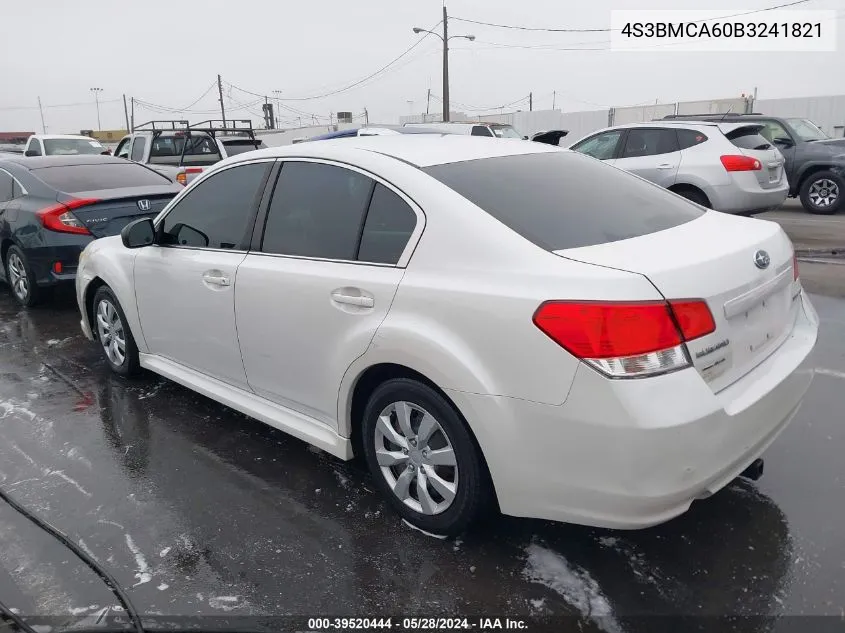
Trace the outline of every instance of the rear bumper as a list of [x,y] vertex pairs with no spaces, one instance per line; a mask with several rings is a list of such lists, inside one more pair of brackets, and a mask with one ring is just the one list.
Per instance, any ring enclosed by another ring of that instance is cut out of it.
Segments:
[[502,397],[449,392],[472,425],[488,463],[503,513],[619,529],[643,528],[662,523],[686,511],[694,500],[707,497],[725,486],[761,455],[794,417],[813,378],[813,371],[803,364],[816,343],[818,319],[806,296],[791,336],[763,363],[731,386],[715,394],[693,368],[644,380],[608,380],[583,364],[579,367],[566,402],[558,407]]
[[781,206],[788,196],[789,192],[789,186],[785,178],[779,186],[769,189],[762,189],[752,173],[748,172],[734,175],[732,184],[709,187],[707,193],[713,209],[721,212],[738,214],[743,213],[757,213],[775,209]]
[[[78,266],[79,256],[82,251],[93,238],[84,236],[63,236],[62,240],[64,243],[58,245],[42,246],[25,248],[24,252],[30,267],[35,277],[37,285],[43,287],[56,285],[62,283],[72,283],[75,279]],[[62,273],[55,272],[54,266],[60,262]]]

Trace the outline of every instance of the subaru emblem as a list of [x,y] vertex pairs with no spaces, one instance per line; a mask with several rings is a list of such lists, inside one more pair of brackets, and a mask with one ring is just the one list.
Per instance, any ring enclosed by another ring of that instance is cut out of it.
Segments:
[[151,202],[147,199],[142,199],[137,201],[137,205],[140,210],[143,211],[149,211],[151,207]]
[[758,250],[755,254],[754,258],[754,262],[758,269],[766,269],[770,264],[770,257],[768,253],[764,250]]

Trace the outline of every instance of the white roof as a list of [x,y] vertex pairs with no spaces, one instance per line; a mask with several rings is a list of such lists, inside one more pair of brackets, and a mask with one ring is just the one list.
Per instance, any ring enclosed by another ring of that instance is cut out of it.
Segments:
[[95,141],[100,142],[95,139],[91,137],[80,135],[72,135],[50,134],[36,134],[32,137],[44,140],[59,139],[76,139],[90,141]]
[[270,148],[242,154],[224,161],[229,163],[261,157],[278,157],[343,158],[350,156],[350,150],[383,154],[420,167],[479,159],[513,155],[554,152],[563,150],[550,145],[516,139],[504,139],[455,135],[398,135],[362,136],[305,142],[296,144]]

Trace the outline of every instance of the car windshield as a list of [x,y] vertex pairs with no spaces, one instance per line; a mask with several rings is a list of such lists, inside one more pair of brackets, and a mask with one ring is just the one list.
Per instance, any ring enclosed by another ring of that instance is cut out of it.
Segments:
[[813,123],[807,119],[799,118],[790,118],[786,120],[797,135],[804,142],[826,139],[830,137]]
[[474,160],[426,167],[424,171],[452,189],[531,242],[549,251],[589,246],[641,236],[678,226],[699,217],[702,213],[699,207],[660,187],[576,152],[546,152]]
[[512,126],[508,125],[493,125],[491,129],[494,135],[499,138],[513,138],[522,139],[523,135],[519,134]]
[[96,140],[90,139],[44,139],[45,155],[82,155],[101,154],[105,152],[106,148]]

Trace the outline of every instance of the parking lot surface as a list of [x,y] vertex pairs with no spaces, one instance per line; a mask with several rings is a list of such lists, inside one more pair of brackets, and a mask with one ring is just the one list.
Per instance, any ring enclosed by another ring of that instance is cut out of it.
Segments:
[[[766,475],[756,484],[737,482],[669,524],[639,532],[617,532],[500,516],[456,541],[441,541],[408,528],[381,502],[361,465],[339,461],[300,442],[150,373],[130,382],[112,376],[95,347],[79,335],[77,310],[70,295],[43,309],[21,310],[0,286],[0,486],[40,516],[66,532],[114,574],[143,613],[173,615],[339,614],[369,616],[388,613],[536,615],[577,614],[595,619],[600,630],[628,630],[614,620],[635,614],[841,614],[845,592],[845,534],[841,529],[845,507],[845,483],[841,455],[845,437],[840,394],[845,386],[845,300],[814,297],[821,320],[820,340],[811,362],[820,371],[797,418],[766,454]],[[97,613],[115,602],[103,583],[69,552],[6,505],[0,503],[0,597],[25,614],[82,615]]]

